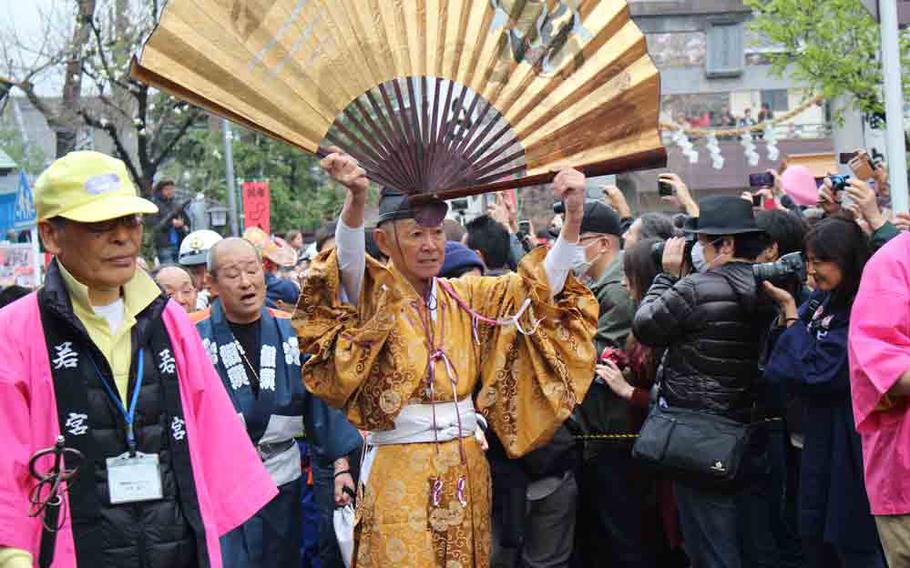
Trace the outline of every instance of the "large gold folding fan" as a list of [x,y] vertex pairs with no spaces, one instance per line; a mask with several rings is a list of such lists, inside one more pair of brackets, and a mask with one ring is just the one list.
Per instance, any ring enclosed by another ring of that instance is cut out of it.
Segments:
[[546,182],[556,167],[572,165],[595,175],[662,166],[667,158],[658,133],[659,75],[648,55],[643,34],[631,20],[625,0],[532,1],[512,0],[170,0],[132,69],[134,77],[210,111],[321,156],[336,145],[358,159],[374,182],[410,193],[428,193],[447,198]]

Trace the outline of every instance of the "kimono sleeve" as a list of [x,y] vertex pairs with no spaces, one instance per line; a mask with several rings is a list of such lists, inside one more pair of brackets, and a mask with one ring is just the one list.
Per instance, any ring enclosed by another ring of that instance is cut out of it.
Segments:
[[403,301],[401,295],[391,281],[392,276],[385,267],[368,258],[357,306],[341,300],[341,283],[337,252],[324,253],[315,260],[304,282],[292,322],[296,330],[302,357],[305,361],[302,366],[302,379],[307,389],[334,408],[345,409],[348,419],[359,428],[372,429],[367,423],[367,413],[353,399],[375,368],[393,365],[393,357],[385,348]]
[[208,496],[217,533],[222,535],[245,522],[277,495],[277,487],[263,465],[208,355],[196,330],[179,307],[181,313],[175,314],[170,302],[166,321],[173,343],[179,345],[175,352],[181,384],[181,393],[197,492]]
[[494,430],[509,455],[516,458],[546,443],[584,397],[593,379],[595,359],[594,338],[597,324],[598,304],[592,293],[571,276],[567,279],[563,292],[552,300],[543,264],[545,249],[536,249],[525,256],[517,273],[494,278],[463,278],[449,282],[477,313],[488,317],[505,318],[521,313],[517,325],[479,326],[481,385],[477,399],[477,407]]
[[849,351],[854,413],[858,431],[862,432],[874,427],[874,417],[879,409],[887,411],[888,401],[887,393],[910,367],[910,269],[906,258],[906,236],[902,236],[890,243],[867,263],[861,284],[852,308],[849,338]]

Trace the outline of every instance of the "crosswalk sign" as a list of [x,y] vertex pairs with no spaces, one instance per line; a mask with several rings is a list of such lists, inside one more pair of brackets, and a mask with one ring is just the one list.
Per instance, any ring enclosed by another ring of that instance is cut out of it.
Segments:
[[35,224],[37,216],[31,189],[24,171],[20,171],[15,204],[14,215],[14,227],[17,229],[22,229],[30,227]]

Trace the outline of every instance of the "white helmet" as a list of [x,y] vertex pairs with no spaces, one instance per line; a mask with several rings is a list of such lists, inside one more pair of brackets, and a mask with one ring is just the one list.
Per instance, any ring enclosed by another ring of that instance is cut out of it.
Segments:
[[180,265],[189,266],[204,264],[207,262],[208,251],[218,242],[224,238],[215,231],[209,230],[198,230],[190,233],[183,240],[179,249],[178,262]]

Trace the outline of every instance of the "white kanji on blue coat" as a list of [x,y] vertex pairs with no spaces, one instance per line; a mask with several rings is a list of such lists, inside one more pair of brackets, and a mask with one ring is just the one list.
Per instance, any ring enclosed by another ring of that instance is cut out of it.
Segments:
[[275,391],[276,387],[276,372],[274,368],[262,368],[260,371],[260,387],[262,390]]
[[298,340],[296,336],[294,336],[287,339],[283,344],[283,348],[285,357],[285,361],[287,365],[293,365],[300,366],[300,353]]
[[241,363],[240,355],[236,343],[229,343],[219,347],[220,355],[224,366],[228,368],[232,367]]
[[218,348],[216,343],[208,338],[203,338],[203,345],[209,356],[213,365],[217,365],[219,360],[218,353]]
[[233,390],[237,390],[244,386],[249,384],[249,380],[245,370],[242,365],[236,365],[227,369],[227,373],[229,381]]

